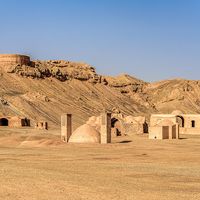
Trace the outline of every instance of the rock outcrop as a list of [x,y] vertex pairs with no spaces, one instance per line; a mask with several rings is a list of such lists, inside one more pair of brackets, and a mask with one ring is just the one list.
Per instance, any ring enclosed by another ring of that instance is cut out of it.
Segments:
[[57,60],[55,61],[33,61],[32,60],[31,65],[23,65],[17,64],[19,65],[14,65],[6,72],[10,73],[14,73],[19,75],[23,77],[30,77],[34,79],[42,79],[50,77],[53,77],[61,81],[65,81],[73,79],[75,79],[83,81],[89,81],[93,83],[101,82],[102,77],[98,75],[93,67],[87,64],[82,63],[78,63],[67,61]]
[[121,115],[145,116],[148,121],[150,113],[170,113],[174,110],[180,110],[186,113],[200,113],[200,81],[192,81],[180,79],[169,80],[152,83],[148,83],[128,75],[121,75],[116,77],[102,76],[96,73],[95,68],[87,64],[67,61],[31,61],[23,63],[18,62],[13,64],[0,65],[0,113],[4,114],[24,116],[37,121],[48,121],[50,127],[60,126],[60,116],[63,112],[74,114],[74,126],[77,127],[85,123],[88,118],[92,116],[97,116],[105,109]]

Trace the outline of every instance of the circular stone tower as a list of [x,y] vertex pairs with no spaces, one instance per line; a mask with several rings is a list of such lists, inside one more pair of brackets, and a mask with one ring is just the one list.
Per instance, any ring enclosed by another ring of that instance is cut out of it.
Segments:
[[9,54],[0,54],[0,66],[6,66],[19,65],[17,64],[22,65],[29,65],[30,63],[30,57],[25,55]]

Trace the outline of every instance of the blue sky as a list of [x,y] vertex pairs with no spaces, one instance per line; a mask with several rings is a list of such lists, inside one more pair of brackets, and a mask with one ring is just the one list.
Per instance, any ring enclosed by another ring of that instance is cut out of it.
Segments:
[[147,81],[154,81],[178,77],[190,79],[200,79],[200,0],[5,0],[0,0],[0,53],[15,53],[28,54],[34,59],[63,59],[77,61],[84,61],[96,67],[98,74],[117,75],[123,73],[127,73]]

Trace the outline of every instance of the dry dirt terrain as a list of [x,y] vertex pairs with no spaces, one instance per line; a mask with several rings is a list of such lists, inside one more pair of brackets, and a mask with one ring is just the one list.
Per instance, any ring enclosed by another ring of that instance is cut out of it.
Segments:
[[139,135],[131,137],[119,137],[114,139],[113,143],[108,145],[66,144],[60,142],[59,134],[59,130],[43,131],[37,131],[33,129],[18,129],[0,128],[0,199],[5,200],[19,200],[23,199],[30,200],[87,200],[112,200],[132,200],[136,199],[145,200],[187,200],[200,199],[200,136],[189,136],[183,135],[181,140],[166,141],[149,140],[146,135]]

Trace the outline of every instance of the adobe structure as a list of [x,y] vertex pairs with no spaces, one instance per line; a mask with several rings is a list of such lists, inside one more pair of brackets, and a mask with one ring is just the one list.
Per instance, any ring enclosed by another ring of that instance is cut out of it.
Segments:
[[45,121],[39,121],[41,122],[36,122],[35,127],[36,129],[43,130],[48,130],[48,123]]
[[[155,124],[151,124],[151,126],[149,128],[149,139],[162,139],[160,140],[169,139],[179,139],[179,124],[169,119],[164,119],[160,121],[159,121]],[[151,119],[152,120],[153,116]]]
[[68,143],[69,141],[70,136],[71,138],[72,132],[72,114],[63,114],[61,117],[61,139],[62,141]]
[[104,112],[106,113],[102,113],[101,116],[101,122],[100,120],[101,126],[101,144],[104,144],[111,143],[111,113]]
[[100,128],[99,126],[98,128],[99,124],[95,124],[91,125],[87,123],[83,125],[78,128],[72,133],[72,115],[70,114],[63,114],[61,117],[61,139],[63,142],[70,143],[99,143],[104,144],[111,143],[111,113],[106,112],[101,114]]
[[17,64],[22,65],[29,65],[31,61],[30,62],[30,57],[25,55],[11,54],[0,54],[0,66],[4,66],[19,65]]
[[[111,136],[114,137],[129,135],[142,134],[148,133],[148,125],[144,116],[140,116],[136,117],[132,116],[124,116],[121,114],[112,113],[111,118]],[[86,123],[94,127],[99,131],[100,131],[101,125],[101,116],[91,116]]]
[[28,126],[29,128],[30,124],[30,120],[26,118],[16,116],[12,117],[8,116],[3,116],[1,117],[0,118],[0,126],[6,127],[17,128]]
[[168,123],[171,122],[171,126],[173,123],[173,125],[178,124],[180,134],[200,134],[200,114],[183,114],[181,111],[178,110],[174,111],[170,114],[155,114],[151,116],[150,121],[150,128],[149,134],[151,139],[154,136],[152,136],[155,132],[155,127],[159,127],[160,125],[158,124],[162,124],[163,121],[168,121]]

